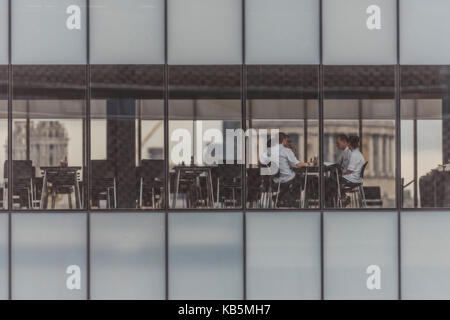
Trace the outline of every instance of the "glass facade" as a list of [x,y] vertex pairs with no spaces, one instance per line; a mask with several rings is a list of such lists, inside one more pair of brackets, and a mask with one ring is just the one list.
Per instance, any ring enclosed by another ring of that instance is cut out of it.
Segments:
[[450,211],[450,31],[446,14],[450,7],[446,0],[141,0],[0,0],[0,199],[0,299],[438,299],[450,297],[449,266]]

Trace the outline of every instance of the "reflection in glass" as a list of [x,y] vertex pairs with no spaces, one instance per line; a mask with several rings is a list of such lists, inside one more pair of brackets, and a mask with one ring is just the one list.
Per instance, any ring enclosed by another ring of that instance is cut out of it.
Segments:
[[84,207],[85,203],[84,155],[85,91],[85,68],[81,66],[13,66],[13,140],[12,153],[13,179],[12,183],[13,197],[12,209],[79,209]]
[[199,213],[189,212],[169,213],[169,235],[168,244],[169,260],[168,264],[169,280],[169,299],[243,299],[243,272],[242,213],[226,212],[203,212]]
[[164,180],[165,176],[164,153],[164,135],[163,70],[163,66],[109,65],[91,66],[91,82],[92,86],[91,97],[91,179],[90,202],[91,208],[100,209],[126,208],[130,209],[139,208],[164,208]]
[[398,230],[397,223],[398,217],[396,212],[347,212],[329,212],[324,214],[324,299],[398,299],[398,256],[397,234]]
[[6,160],[8,159],[8,109],[7,92],[8,70],[8,66],[0,66],[0,210],[4,210],[8,209],[8,190],[7,181],[8,169],[6,165],[7,164]]
[[[247,149],[247,207],[252,208],[271,208],[280,207],[310,208],[319,206],[318,174],[317,165],[312,164],[310,168],[298,167],[291,161],[285,162],[289,154],[296,163],[314,162],[318,155],[319,148],[318,143],[319,132],[318,121],[318,66],[247,66],[247,122],[251,135],[248,140]],[[288,149],[285,154],[280,151],[279,159],[274,160],[275,164],[286,162],[291,165],[269,175],[265,175],[262,170],[267,164],[264,163],[264,150],[278,145],[278,141],[272,142],[274,130],[288,135],[287,145]],[[279,177],[281,172],[290,174],[290,178]],[[262,135],[267,135],[267,141],[258,137]],[[307,175],[308,170],[313,172]]]
[[401,137],[402,201],[402,207],[450,207],[450,106],[449,101],[450,87],[450,66],[403,66],[401,70]]
[[[325,186],[326,191],[325,202],[326,207],[359,207],[395,207],[395,80],[394,67],[388,66],[369,66],[365,67],[353,66],[325,66],[324,71],[324,132],[323,143]],[[359,140],[358,152],[353,152],[350,143],[352,139]]]
[[25,299],[86,299],[87,292],[86,231],[86,214],[82,213],[17,213],[12,215],[11,246],[12,280],[12,298],[20,300]]
[[218,66],[198,67],[178,66],[169,68],[169,153],[170,183],[169,187],[171,208],[235,208],[242,207],[242,191],[241,182],[243,160],[242,141],[239,137],[241,126],[241,107],[240,78],[241,74],[239,66]]

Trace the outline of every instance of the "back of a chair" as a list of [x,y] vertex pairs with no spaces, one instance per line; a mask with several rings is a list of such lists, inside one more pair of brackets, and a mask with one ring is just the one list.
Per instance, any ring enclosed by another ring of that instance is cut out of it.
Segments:
[[361,179],[365,178],[364,177],[364,173],[368,163],[368,161],[366,161],[361,170],[360,175]]
[[363,187],[365,199],[368,206],[382,206],[383,203],[381,197],[381,190],[380,186],[366,186],[364,187]]
[[[29,180],[32,178],[34,178],[32,162],[31,160],[13,160],[12,165],[13,163],[13,177],[15,181],[24,180]],[[8,178],[8,161],[7,159],[4,163],[4,178]]]
[[243,165],[241,164],[222,164],[218,166],[216,171],[219,179],[223,182],[230,182],[235,181],[240,179],[242,175],[242,169]]
[[156,178],[163,179],[164,177],[164,160],[154,159],[142,159],[141,162],[138,172],[138,175],[148,182],[155,180]]
[[92,186],[95,187],[98,185],[102,186],[105,180],[110,180],[115,178],[115,172],[114,167],[111,161],[105,160],[91,160],[90,164],[91,166],[91,176]]

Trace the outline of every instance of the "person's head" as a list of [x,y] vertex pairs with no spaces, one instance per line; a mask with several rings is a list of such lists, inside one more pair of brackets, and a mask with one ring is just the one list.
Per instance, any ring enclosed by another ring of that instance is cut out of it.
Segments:
[[350,136],[349,139],[349,148],[352,150],[359,148],[359,146],[360,140],[358,136]]
[[279,144],[285,146],[288,144],[288,137],[289,139],[288,135],[282,132],[279,132]]
[[349,141],[349,140],[348,136],[344,134],[341,134],[336,137],[336,145],[340,150],[344,150],[348,147]]

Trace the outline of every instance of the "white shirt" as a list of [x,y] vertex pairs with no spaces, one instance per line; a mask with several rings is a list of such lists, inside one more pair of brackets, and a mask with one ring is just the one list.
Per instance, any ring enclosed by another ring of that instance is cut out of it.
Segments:
[[[276,163],[271,165],[272,166],[274,165],[279,168],[280,175],[278,176],[281,178],[273,178],[274,182],[278,183],[280,180],[282,184],[291,180],[295,177],[295,172],[291,169],[296,166],[300,162],[296,157],[292,150],[280,144],[277,144],[269,149],[270,154],[275,154],[274,148],[278,148],[279,155],[278,159],[272,159]],[[260,159],[263,164],[267,164],[271,160],[266,153],[262,154]],[[278,172],[277,170],[274,174]]]
[[348,170],[352,171],[352,173],[350,174],[344,174],[343,177],[344,178],[349,181],[353,183],[359,183],[357,184],[363,183],[363,181],[360,176],[362,168],[366,162],[362,154],[359,150],[360,149],[354,149],[351,153],[350,160],[347,169]]
[[352,152],[351,151],[347,146],[342,152],[341,156],[341,160],[340,164],[342,172],[348,171],[347,170],[351,155]]

